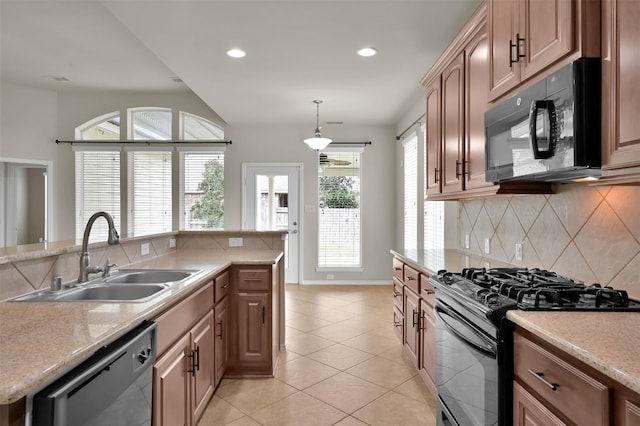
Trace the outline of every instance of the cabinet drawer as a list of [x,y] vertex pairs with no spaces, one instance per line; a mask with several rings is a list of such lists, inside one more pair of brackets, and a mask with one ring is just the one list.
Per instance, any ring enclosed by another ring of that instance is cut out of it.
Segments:
[[404,264],[404,277],[403,281],[405,285],[415,292],[416,294],[420,294],[419,275],[420,275],[418,271]]
[[243,268],[238,270],[238,291],[268,291],[270,288],[270,274],[271,270],[268,268]]
[[403,295],[403,284],[394,277],[393,282],[393,290],[394,304],[395,308],[399,310],[401,314],[404,312],[403,305],[404,296]]
[[549,351],[532,341],[515,332],[514,337],[514,367],[516,379],[538,394],[545,401],[577,425],[610,425],[610,391],[608,387]]
[[432,284],[428,281],[429,277],[423,274],[420,274],[420,280],[419,278],[420,286],[420,297],[433,308],[435,303],[435,289]]
[[214,282],[215,284],[215,302],[216,304],[220,301],[227,295],[229,288],[229,272],[227,271],[215,278]]
[[403,340],[403,325],[404,319],[403,315],[398,309],[394,307],[393,313],[394,329],[395,333],[401,343]]
[[404,280],[404,263],[398,259],[397,258],[393,258],[393,276],[399,280],[402,281]]

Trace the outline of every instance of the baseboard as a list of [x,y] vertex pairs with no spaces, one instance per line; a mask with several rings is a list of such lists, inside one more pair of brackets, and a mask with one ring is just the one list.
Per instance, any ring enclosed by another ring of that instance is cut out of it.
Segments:
[[300,283],[302,285],[392,285],[393,282],[389,280],[305,280]]

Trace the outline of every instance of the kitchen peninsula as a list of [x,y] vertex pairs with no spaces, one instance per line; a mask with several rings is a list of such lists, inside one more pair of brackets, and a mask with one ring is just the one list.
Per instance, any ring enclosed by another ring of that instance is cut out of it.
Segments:
[[[139,303],[67,302],[0,302],[0,425],[24,424],[26,395],[56,378],[103,346],[115,340],[145,320],[155,320],[229,271],[230,275],[229,285],[230,315],[238,312],[231,305],[239,299],[233,295],[238,277],[247,271],[270,271],[269,280],[270,298],[266,304],[270,310],[269,336],[271,344],[267,351],[268,371],[272,373],[277,361],[277,352],[284,347],[284,286],[283,235],[287,232],[233,232],[223,231],[219,232],[179,232],[125,240],[119,246],[91,245],[93,264],[103,264],[107,257],[124,269],[190,269],[200,271],[161,296]],[[30,250],[5,250],[0,255],[0,298],[5,300],[25,293],[24,288],[47,288],[53,275],[63,275],[63,282],[72,282],[77,274],[78,245],[60,243],[52,247],[36,247]],[[243,238],[243,247],[229,247],[228,238]],[[229,364],[237,375],[243,363],[235,363],[230,359]],[[150,250],[148,254],[141,256],[140,245]],[[23,281],[29,281],[30,287],[25,287]]]

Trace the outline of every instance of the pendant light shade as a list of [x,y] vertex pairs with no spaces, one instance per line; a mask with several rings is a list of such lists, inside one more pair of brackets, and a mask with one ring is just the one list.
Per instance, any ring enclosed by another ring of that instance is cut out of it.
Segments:
[[313,100],[317,107],[317,116],[315,132],[313,137],[305,139],[304,142],[311,148],[315,150],[321,150],[327,147],[332,141],[331,139],[327,138],[321,136],[319,124],[319,106],[322,102],[322,100]]

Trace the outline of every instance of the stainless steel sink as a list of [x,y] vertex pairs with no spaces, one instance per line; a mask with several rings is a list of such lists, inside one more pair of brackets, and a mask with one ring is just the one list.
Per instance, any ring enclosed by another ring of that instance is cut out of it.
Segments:
[[122,284],[110,284],[106,285],[89,287],[82,287],[66,292],[62,295],[56,297],[55,301],[111,301],[116,302],[145,301],[160,292],[169,288],[167,284],[146,284],[142,285]]
[[194,272],[167,270],[138,270],[136,271],[122,271],[118,274],[105,279],[105,281],[112,284],[115,283],[139,283],[137,284],[145,283],[163,283],[180,281],[188,277]]
[[117,302],[145,302],[159,295],[163,292],[195,275],[200,270],[181,270],[157,269],[141,270],[121,270],[108,277],[95,279],[79,285],[59,291],[43,290],[8,300],[12,302],[69,302],[94,301]]

